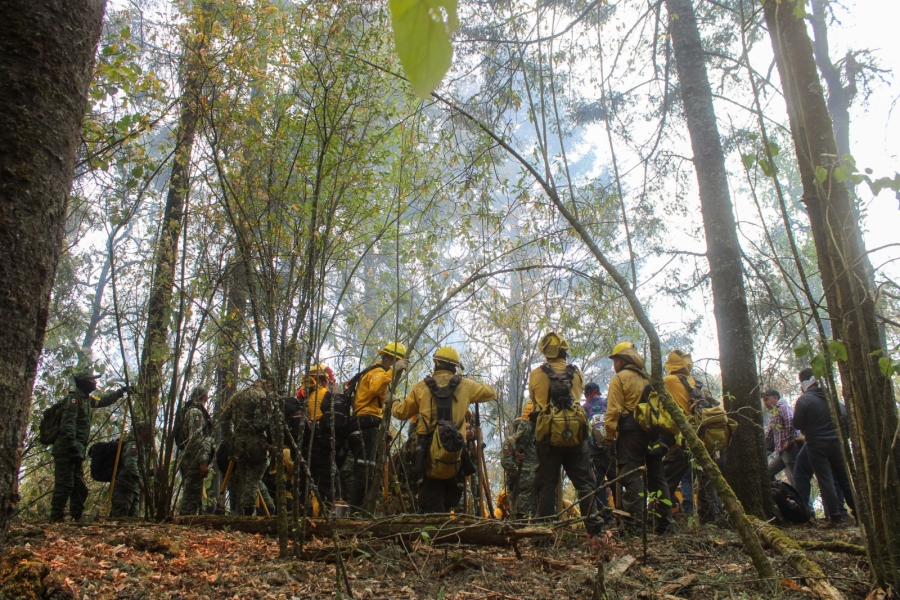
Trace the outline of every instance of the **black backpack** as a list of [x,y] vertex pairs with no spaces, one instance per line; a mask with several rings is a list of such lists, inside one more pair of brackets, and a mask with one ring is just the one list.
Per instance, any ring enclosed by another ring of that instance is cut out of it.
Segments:
[[353,396],[344,393],[340,394],[335,394],[328,392],[323,399],[321,408],[322,412],[322,417],[320,423],[321,428],[328,431],[334,430],[339,435],[345,431],[351,424],[351,410],[353,403]]
[[787,521],[794,523],[802,524],[808,522],[811,516],[807,506],[807,500],[801,499],[797,490],[786,482],[780,481],[774,481],[771,485],[771,490],[773,498],[783,518]]
[[565,410],[570,408],[575,401],[572,392],[572,388],[574,375],[577,371],[577,367],[572,364],[568,364],[563,372],[556,372],[548,363],[544,363],[540,367],[548,377],[550,382],[548,394],[548,401],[560,409]]
[[[90,473],[93,480],[101,482],[111,482],[119,444],[119,439],[103,442],[98,442],[92,445],[87,453],[90,458]],[[123,457],[119,456],[119,468],[121,469]]]
[[46,445],[50,445],[54,444],[59,434],[61,423],[63,413],[69,403],[69,399],[67,398],[56,403],[43,411],[42,417],[39,426],[38,435],[40,443]]
[[701,410],[709,407],[709,403],[703,395],[699,385],[691,386],[686,376],[681,375],[677,375],[678,378],[687,390],[689,395],[691,405],[695,406],[695,408]]

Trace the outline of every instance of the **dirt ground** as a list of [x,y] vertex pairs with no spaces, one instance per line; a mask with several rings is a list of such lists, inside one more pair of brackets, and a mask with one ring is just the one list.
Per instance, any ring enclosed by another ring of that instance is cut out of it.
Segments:
[[[511,548],[467,546],[430,546],[422,541],[408,546],[396,543],[371,543],[359,539],[344,541],[348,578],[354,598],[532,599],[541,598],[593,598],[599,563],[603,564],[608,598],[673,598],[696,599],[739,598],[815,598],[784,559],[769,553],[780,577],[781,591],[768,590],[757,578],[735,535],[731,531],[681,522],[678,533],[649,538],[645,563],[641,537],[623,537],[608,532],[599,544],[589,544],[581,530],[562,530],[551,547],[537,547],[529,542],[520,543],[521,560]],[[0,598],[193,599],[278,599],[347,597],[345,585],[337,586],[334,552],[322,552],[319,560],[279,560],[277,538],[172,525],[104,523],[84,525],[34,524],[11,527],[0,583]],[[831,582],[849,598],[865,598],[870,590],[865,557],[821,551],[807,551],[808,556],[819,564]],[[828,530],[812,526],[790,528],[789,534],[797,540],[837,540],[860,544],[856,528]],[[330,541],[309,540],[306,551],[331,549]]]

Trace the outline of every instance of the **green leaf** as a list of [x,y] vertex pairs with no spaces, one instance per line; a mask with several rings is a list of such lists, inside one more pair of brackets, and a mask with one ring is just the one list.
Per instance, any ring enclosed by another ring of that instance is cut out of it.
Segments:
[[801,19],[810,15],[806,12],[805,6],[806,4],[805,0],[797,0],[793,12],[794,16]]
[[456,0],[389,0],[395,44],[404,71],[414,90],[422,98],[427,98],[438,85],[451,65],[453,52],[451,37],[458,25]]
[[847,181],[849,177],[849,174],[846,167],[842,166],[839,166],[833,169],[833,176],[836,181],[843,183]]
[[825,376],[826,368],[826,364],[825,357],[823,353],[818,353],[811,359],[811,363],[810,365],[816,378],[821,380]]
[[841,341],[837,340],[830,340],[828,343],[829,352],[835,360],[844,361],[848,361],[848,355],[847,350],[845,346]]
[[770,142],[769,145],[769,153],[772,157],[777,156],[780,152],[780,148],[778,144],[774,142]]
[[755,155],[750,154],[742,154],[742,161],[746,169],[751,169],[756,161]]
[[881,371],[884,376],[890,377],[891,373],[893,369],[892,365],[892,361],[887,357],[881,357],[878,362]]
[[793,349],[796,358],[801,358],[809,354],[810,350],[809,344],[803,343]]
[[816,177],[817,181],[821,184],[826,180],[828,176],[828,172],[825,168],[821,166],[816,166]]

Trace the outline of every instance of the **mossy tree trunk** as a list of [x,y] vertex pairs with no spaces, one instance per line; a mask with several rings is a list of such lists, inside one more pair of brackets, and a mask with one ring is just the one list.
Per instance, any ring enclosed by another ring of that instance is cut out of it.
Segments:
[[665,0],[669,17],[668,26],[672,41],[684,110],[690,135],[705,233],[718,341],[722,383],[726,409],[733,413],[740,426],[735,431],[727,455],[726,475],[731,486],[747,512],[765,518],[771,517],[774,513],[769,487],[759,384],[751,325],[745,291],[740,248],[722,148],[703,51],[692,0]]
[[[795,3],[769,0],[764,5],[764,11],[785,96],[803,187],[803,200],[809,215],[823,286],[826,291],[827,310],[835,339],[841,341],[846,349],[848,359],[838,363],[852,427],[853,446],[862,467],[857,492],[872,511],[873,531],[866,531],[872,573],[878,584],[900,588],[900,482],[897,465],[900,458],[900,445],[895,443],[898,427],[898,413],[890,379],[879,368],[879,358],[882,354],[873,297],[869,293],[864,258],[865,251],[847,188],[835,175],[836,170],[842,169],[831,121],[816,68],[812,47],[804,21],[793,14]],[[862,523],[870,522],[863,514]]]
[[75,159],[105,6],[105,0],[9,0],[0,4],[0,291],[0,313],[5,321],[0,333],[0,411],[4,416],[0,425],[0,545],[2,549],[9,520],[18,502],[18,472],[22,456],[22,444],[29,419],[31,392],[46,330],[50,295],[63,242],[68,196],[73,179]]

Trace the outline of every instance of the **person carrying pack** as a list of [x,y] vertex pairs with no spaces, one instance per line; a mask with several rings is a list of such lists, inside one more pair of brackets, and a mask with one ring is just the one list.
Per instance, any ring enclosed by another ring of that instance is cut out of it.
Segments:
[[41,424],[41,429],[49,431],[55,429],[51,452],[54,462],[54,488],[51,502],[50,521],[60,521],[64,520],[67,503],[73,520],[79,520],[82,516],[88,491],[83,472],[83,462],[90,432],[93,409],[111,406],[131,390],[127,386],[102,395],[98,401],[90,395],[97,387],[98,376],[91,369],[77,371],[72,376],[72,382],[63,406],[54,411],[54,421],[58,418],[58,425],[54,423]]
[[[670,497],[662,462],[667,449],[658,431],[647,431],[638,422],[634,414],[640,404],[650,400],[650,377],[644,370],[644,361],[631,342],[621,342],[615,346],[609,357],[613,360],[616,373],[610,381],[607,398],[608,408],[605,421],[607,450],[615,458],[620,476],[645,466],[650,493],[654,498],[654,528],[659,533],[665,532],[672,521]],[[643,522],[645,488],[642,474],[638,471],[625,476],[622,481],[624,492],[622,498],[622,507],[630,516],[623,521],[627,529],[639,529]]]
[[581,514],[586,517],[585,526],[589,536],[600,535],[601,522],[595,509],[596,482],[590,462],[587,438],[589,434],[586,415],[578,400],[582,396],[584,381],[581,371],[567,361],[569,345],[563,337],[553,331],[541,338],[539,348],[545,358],[545,363],[531,371],[529,378],[530,396],[538,413],[535,426],[536,448],[538,463],[536,475],[537,503],[537,516],[547,518],[556,516],[563,507],[557,507],[557,489],[560,479],[560,468],[564,469],[567,476],[574,486],[579,500]]
[[512,432],[504,441],[502,450],[501,463],[505,471],[507,495],[509,499],[511,516],[516,519],[530,518],[535,516],[534,478],[537,465],[536,444],[533,425],[530,418],[533,411],[533,403],[529,401],[524,404],[521,416],[515,420],[512,426]]
[[272,407],[264,382],[260,380],[239,391],[230,398],[222,413],[223,448],[227,448],[227,458],[232,470],[228,476],[227,487],[230,497],[231,510],[239,515],[250,516],[254,514],[259,493],[259,486],[268,464],[268,455]]
[[406,348],[401,342],[390,342],[377,352],[381,361],[360,373],[353,397],[354,416],[359,426],[359,433],[350,437],[350,447],[354,457],[352,487],[349,501],[355,512],[361,509],[369,489],[375,478],[374,472],[379,428],[381,424],[388,389],[394,377],[408,368],[408,362],[405,358]]
[[478,383],[457,373],[464,368],[454,347],[444,346],[434,354],[434,373],[415,384],[405,399],[392,407],[392,417],[403,420],[416,416],[417,442],[415,469],[421,479],[418,488],[417,505],[420,513],[447,513],[458,504],[465,486],[465,474],[473,464],[465,449],[465,420],[470,404],[489,401],[496,398],[496,393],[490,386]]
[[[714,412],[714,408],[703,396],[701,388],[691,374],[693,364],[690,354],[677,349],[668,355],[665,367],[669,374],[663,379],[667,390],[686,417],[695,422],[702,422],[701,411],[706,409]],[[663,462],[665,476],[671,499],[676,497],[675,492],[681,484],[682,494],[681,512],[691,515],[694,511],[693,487],[695,474],[691,466],[691,456],[681,440],[670,437],[667,441],[669,447]],[[719,513],[715,492],[708,477],[698,471],[700,518],[703,523],[715,523]],[[697,432],[701,439],[708,435],[711,441],[715,436],[718,418],[708,421],[706,427],[713,427]],[[712,455],[715,444],[706,448]]]
[[176,416],[174,429],[179,453],[178,464],[182,479],[182,494],[178,509],[178,515],[196,515],[201,510],[203,486],[209,471],[209,464],[212,459],[212,438],[210,426],[210,416],[206,408],[209,393],[206,387],[198,387],[193,389],[188,400]]

